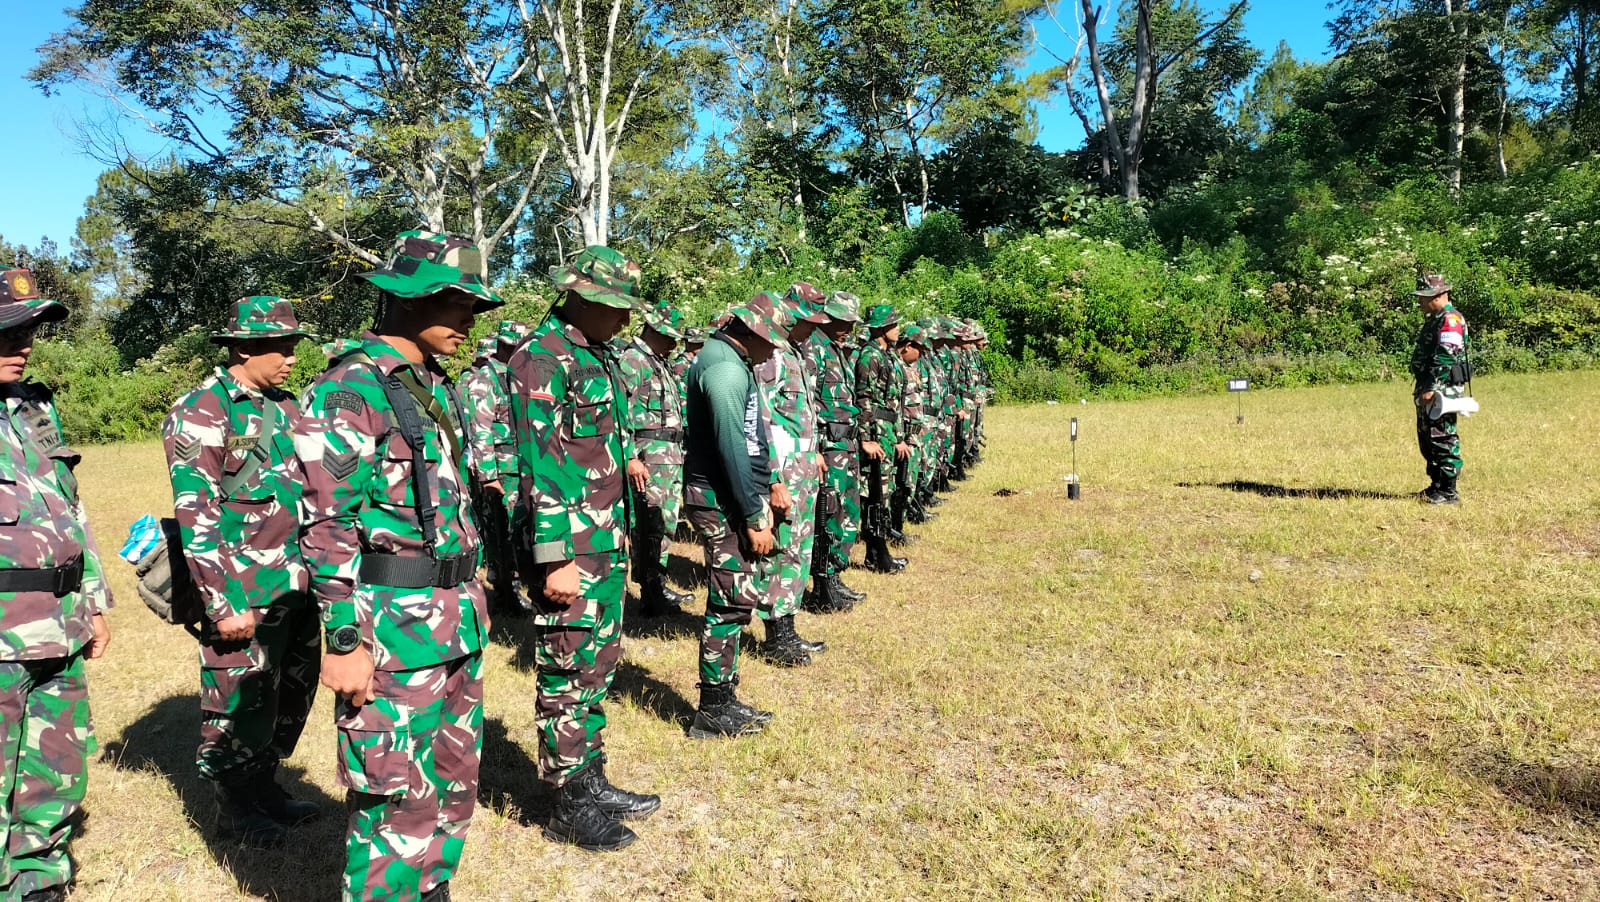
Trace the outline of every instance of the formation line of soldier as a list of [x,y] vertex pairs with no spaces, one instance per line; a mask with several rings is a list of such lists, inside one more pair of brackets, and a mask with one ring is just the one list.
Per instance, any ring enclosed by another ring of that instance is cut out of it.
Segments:
[[[708,593],[698,649],[700,699],[688,736],[727,737],[759,733],[775,716],[737,698],[740,653],[753,617],[766,625],[756,652],[779,666],[806,666],[827,647],[799,637],[795,614],[846,611],[866,597],[841,580],[859,542],[869,569],[890,574],[908,566],[891,552],[979,457],[988,384],[978,354],[986,339],[976,324],[942,316],[902,325],[891,308],[799,283],[730,309],[707,331],[687,328],[681,311],[639,298],[639,267],[612,249],[592,246],[550,274],[561,299],[540,324],[501,323],[456,384],[440,364],[468,338],[476,317],[503,304],[483,281],[480,251],[461,237],[415,230],[399,236],[388,266],[365,276],[382,292],[372,330],[328,347],[329,366],[299,399],[284,390],[303,331],[288,300],[267,295],[241,298],[229,327],[212,336],[228,355],[209,378],[175,403],[162,429],[175,505],[169,542],[172,597],[185,592],[199,646],[201,722],[195,766],[216,789],[219,831],[250,847],[274,847],[322,811],[286,792],[278,765],[296,749],[320,682],[336,695],[337,778],[347,791],[348,822],[343,890],[346,899],[447,900],[476,802],[483,733],[483,659],[492,613],[531,617],[539,775],[555,793],[546,835],[591,850],[618,850],[637,838],[627,825],[658,810],[660,797],[618,789],[606,776],[604,701],[621,657],[623,602],[631,563],[644,617],[670,615],[692,599],[668,583],[669,546],[684,527],[703,545]],[[104,654],[111,637],[102,614],[112,603],[72,476],[79,456],[66,447],[49,391],[23,378],[36,328],[68,316],[19,268],[0,281],[0,392],[6,463],[0,479],[0,706],[3,710],[5,854],[0,859],[0,899],[63,900],[74,873],[67,850],[84,794],[87,757],[94,747],[84,661]],[[631,341],[619,338],[636,311],[644,321]]]

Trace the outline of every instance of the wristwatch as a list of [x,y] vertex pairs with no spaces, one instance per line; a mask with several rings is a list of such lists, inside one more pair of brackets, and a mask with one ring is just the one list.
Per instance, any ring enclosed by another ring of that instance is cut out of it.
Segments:
[[326,633],[326,651],[331,654],[344,654],[354,651],[361,643],[361,635],[359,629],[353,625],[346,625]]

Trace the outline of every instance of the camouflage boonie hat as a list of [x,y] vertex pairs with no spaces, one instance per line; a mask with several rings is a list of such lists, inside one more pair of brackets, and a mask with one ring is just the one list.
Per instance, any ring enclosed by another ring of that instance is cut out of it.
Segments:
[[899,323],[900,319],[898,312],[889,304],[879,304],[869,307],[865,312],[865,323],[869,329],[877,329],[890,327]]
[[929,347],[926,331],[922,326],[916,323],[910,323],[902,327],[898,339],[898,344],[913,344],[924,349]]
[[773,297],[768,292],[760,292],[755,295],[744,305],[734,308],[731,312],[732,317],[745,325],[758,337],[776,347],[788,341],[788,330],[783,323],[783,318]]
[[454,289],[475,296],[474,313],[480,313],[503,305],[503,300],[483,283],[484,260],[479,248],[463,237],[422,230],[411,230],[396,236],[394,253],[386,268],[363,274],[364,278],[385,292],[403,298],[423,298]]
[[641,274],[640,267],[617,251],[601,245],[592,245],[581,251],[571,264],[550,268],[550,280],[558,290],[574,292],[586,300],[616,308],[633,308],[642,306],[637,294],[637,283]]
[[526,324],[513,320],[503,320],[498,325],[496,332],[491,338],[500,344],[512,347],[518,346],[531,330]]
[[785,322],[790,327],[800,322],[806,322],[819,325],[827,322],[828,318],[823,305],[825,299],[822,293],[809,284],[801,282],[793,284],[782,298],[782,306],[788,317]]
[[796,282],[791,284],[782,299],[787,302],[799,302],[809,306],[819,306],[825,303],[826,297],[821,291],[811,284],[806,282]]
[[1452,291],[1451,287],[1441,275],[1434,274],[1422,275],[1417,279],[1416,288],[1413,294],[1418,297],[1431,298]]
[[63,321],[68,315],[68,309],[59,302],[42,298],[37,291],[37,281],[31,270],[19,268],[0,272],[0,329],[9,329],[31,324]]
[[856,323],[860,321],[860,298],[856,295],[843,291],[835,291],[827,300],[824,307],[824,312],[833,320],[846,323]]
[[684,343],[687,345],[703,345],[706,341],[708,337],[706,330],[699,327],[688,328],[685,334]]
[[684,337],[684,328],[685,318],[681,311],[669,304],[663,303],[649,309],[644,313],[644,325],[675,341],[682,341]]
[[253,339],[265,339],[298,336],[309,337],[310,333],[301,329],[290,301],[281,297],[268,295],[256,295],[242,298],[236,301],[234,313],[226,328],[211,335],[211,341],[222,344]]

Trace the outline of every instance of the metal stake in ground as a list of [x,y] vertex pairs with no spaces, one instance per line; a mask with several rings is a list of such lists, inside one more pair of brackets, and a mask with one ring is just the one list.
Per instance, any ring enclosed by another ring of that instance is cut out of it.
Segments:
[[1235,394],[1237,399],[1236,416],[1236,424],[1241,426],[1244,422],[1244,417],[1242,411],[1242,395],[1249,390],[1250,384],[1248,379],[1229,379],[1228,384],[1228,391]]
[[1069,441],[1071,448],[1072,472],[1067,476],[1068,486],[1068,500],[1078,500],[1080,496],[1080,486],[1079,479],[1076,469],[1076,461],[1075,454],[1078,437],[1078,418],[1072,416],[1070,420]]

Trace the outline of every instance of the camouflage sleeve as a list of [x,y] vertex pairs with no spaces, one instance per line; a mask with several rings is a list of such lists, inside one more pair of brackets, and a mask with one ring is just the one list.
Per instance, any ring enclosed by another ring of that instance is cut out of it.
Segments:
[[294,443],[304,471],[301,550],[311,574],[311,587],[320,604],[326,630],[357,623],[357,610],[351,599],[357,582],[362,553],[357,521],[378,471],[377,456],[380,441],[387,431],[387,421],[373,403],[381,403],[382,393],[370,380],[362,380],[346,366],[324,373],[309,391],[303,413],[294,426]]
[[509,395],[502,382],[494,392],[492,411],[495,431],[493,445],[494,468],[495,478],[501,482],[503,490],[509,492],[513,489],[507,482],[515,476],[516,466],[514,436],[509,435],[511,416]]
[[458,387],[466,414],[466,432],[471,453],[469,463],[472,477],[481,482],[492,482],[498,478],[499,470],[494,440],[495,405],[488,379],[491,375],[482,369],[475,369],[464,372]]
[[856,356],[853,367],[855,395],[857,411],[857,428],[862,442],[881,442],[881,423],[875,416],[876,405],[873,390],[874,383],[870,355],[861,353]]
[[566,372],[558,359],[548,350],[531,341],[514,355],[511,362],[511,381],[521,504],[527,512],[534,562],[543,564],[574,560],[570,504],[578,504],[585,494],[586,470],[570,461],[561,441],[567,413],[559,400],[567,395]]
[[216,398],[208,394],[193,394],[179,399],[163,424],[163,439],[174,502],[174,510],[190,574],[200,593],[208,619],[216,622],[246,611],[243,596],[231,599],[227,591],[228,575],[221,559],[221,496],[220,487],[227,451],[228,421]]
[[[641,424],[648,422],[649,396],[646,390],[652,375],[650,368],[641,361],[636,354],[625,352],[617,357],[619,382],[626,396],[624,433],[630,440],[635,430],[642,428]],[[626,455],[624,459],[631,459],[638,453],[636,448]]]
[[781,408],[781,384],[783,376],[781,369],[780,353],[775,352],[765,361],[754,368],[753,374],[764,416],[768,441],[768,466],[771,473],[771,484],[782,483],[785,461],[784,447],[787,437],[778,419],[777,413]]

